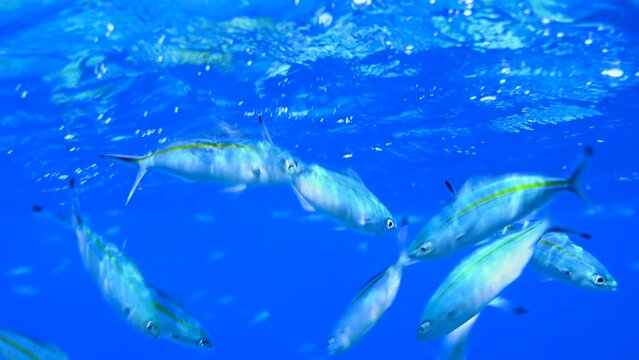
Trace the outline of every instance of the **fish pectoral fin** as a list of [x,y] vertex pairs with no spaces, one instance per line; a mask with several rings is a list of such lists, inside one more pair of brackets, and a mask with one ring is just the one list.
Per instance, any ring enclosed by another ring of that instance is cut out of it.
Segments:
[[294,186],[291,186],[295,195],[300,203],[300,204],[305,211],[311,212],[315,212],[316,210],[303,196]]
[[223,189],[223,192],[227,193],[231,193],[238,194],[242,192],[247,189],[247,184],[237,184],[239,185],[231,186],[227,187]]
[[528,313],[527,309],[521,306],[514,304],[510,301],[502,297],[497,296],[487,305],[493,307],[509,312],[519,315],[522,315]]

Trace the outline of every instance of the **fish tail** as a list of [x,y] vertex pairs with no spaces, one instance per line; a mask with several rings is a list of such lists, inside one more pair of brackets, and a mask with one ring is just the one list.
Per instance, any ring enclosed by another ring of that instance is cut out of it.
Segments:
[[417,262],[419,262],[409,257],[407,245],[408,231],[408,218],[406,215],[402,220],[398,233],[397,238],[398,246],[400,255],[397,261],[397,264],[403,267],[411,265]]
[[107,158],[116,159],[124,162],[137,164],[139,168],[136,178],[132,187],[125,202],[125,206],[127,206],[131,200],[136,190],[147,171],[146,165],[144,167],[142,160],[145,158],[141,156],[135,156],[116,154],[103,154],[99,156],[102,158]]
[[588,204],[592,204],[589,200],[584,194],[581,185],[582,176],[587,165],[589,161],[593,154],[593,148],[590,146],[586,146],[584,149],[584,155],[568,180],[569,190],[577,195],[582,199]]
[[258,120],[261,126],[262,131],[262,135],[263,139],[264,140],[268,141],[270,144],[274,144],[267,127],[265,123],[264,123],[261,115],[259,115],[258,118]]
[[70,183],[69,181],[69,186],[72,191],[72,213],[71,222],[74,227],[82,226],[83,222],[81,215],[78,194],[77,196],[77,191],[75,188],[75,178],[71,178]]
[[142,161],[143,157],[139,156],[135,156],[116,154],[102,154],[101,153],[100,158],[105,158],[116,159],[124,162],[135,163],[139,163]]
[[550,233],[553,232],[568,233],[576,235],[584,239],[591,239],[592,237],[590,234],[578,231],[573,229],[557,226],[552,226],[546,230],[544,234]]

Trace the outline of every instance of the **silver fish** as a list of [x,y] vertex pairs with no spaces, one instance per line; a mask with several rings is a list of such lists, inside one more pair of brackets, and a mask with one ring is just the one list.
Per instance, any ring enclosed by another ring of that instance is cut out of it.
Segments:
[[65,353],[54,345],[42,342],[29,337],[7,329],[0,328],[0,359],[5,360],[67,360],[68,358]]
[[[159,330],[157,326],[159,320],[157,314],[154,310],[151,292],[136,265],[115,245],[106,241],[92,231],[85,223],[80,213],[78,200],[74,190],[72,223],[75,229],[82,261],[85,267],[98,285],[105,299],[131,324],[139,330],[150,336],[155,337],[159,336]],[[74,180],[71,180],[71,187],[74,188]]]
[[479,178],[469,180],[457,195],[454,201],[432,218],[422,229],[409,248],[409,256],[418,259],[430,259],[443,257],[476,244],[508,225],[525,217],[548,202],[556,194],[563,191],[571,191],[583,197],[579,188],[580,180],[593,149],[586,146],[584,157],[568,179],[551,178],[540,175],[512,174],[490,178]]
[[432,339],[446,335],[480,312],[506,287],[518,278],[532,256],[535,244],[549,228],[548,221],[537,221],[529,224],[521,230],[513,232],[478,249],[462,260],[445,279],[431,298],[422,314],[417,336],[422,339]]
[[252,185],[265,185],[290,183],[292,177],[301,171],[299,161],[284,150],[267,141],[262,141],[250,143],[215,142],[203,140],[184,143],[178,143],[144,156],[135,156],[115,154],[100,155],[104,158],[111,158],[137,165],[139,169],[133,186],[127,198],[126,204],[128,204],[140,182],[149,169],[156,169],[187,180],[213,182],[243,186]]
[[[82,260],[85,267],[94,278],[106,300],[137,329],[152,337],[163,337],[182,344],[200,347],[210,347],[211,343],[202,326],[186,312],[182,306],[147,284],[134,262],[129,258],[115,245],[106,241],[91,231],[81,217],[77,196],[74,190],[73,199],[73,215],[72,220],[78,240]],[[71,188],[75,188],[73,178],[70,183]]]
[[388,233],[396,228],[396,224],[391,214],[381,201],[374,195],[354,173],[347,175],[328,170],[318,165],[305,166],[301,173],[294,177],[292,183],[293,189],[304,209],[310,211],[321,210],[348,227],[368,233],[379,235]]
[[530,263],[531,266],[551,278],[561,280],[583,288],[596,290],[615,291],[617,287],[617,282],[604,266],[590,253],[574,243],[566,233],[555,232],[544,235],[535,246],[535,251]]
[[[400,285],[403,268],[411,263],[404,249],[397,261],[391,266],[375,276],[365,284],[351,303],[336,325],[328,341],[328,354],[335,355],[347,351],[365,336],[379,320],[386,310],[392,305]],[[402,225],[397,239],[402,247],[405,242],[406,234],[406,225]]]

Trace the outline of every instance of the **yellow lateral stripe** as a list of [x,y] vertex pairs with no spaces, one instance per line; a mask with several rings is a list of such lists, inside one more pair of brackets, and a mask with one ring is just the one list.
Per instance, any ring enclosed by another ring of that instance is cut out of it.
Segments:
[[351,304],[354,304],[356,302],[365,294],[378,282],[391,270],[393,266],[390,266],[372,278],[358,293],[356,297],[352,300]]
[[558,180],[554,181],[550,181],[528,184],[520,185],[505,189],[476,201],[464,208],[459,211],[451,218],[444,224],[448,224],[458,218],[472,210],[477,207],[485,203],[500,197],[504,195],[512,193],[517,191],[537,188],[566,185],[570,182],[566,180]]
[[434,307],[437,303],[448,291],[452,287],[463,277],[486,259],[496,252],[508,245],[524,236],[531,231],[537,226],[532,226],[518,235],[513,237],[514,238],[502,244],[485,255],[483,256],[472,264],[468,266],[443,290],[438,298],[433,302],[431,307]]
[[565,248],[546,240],[542,238],[542,239],[539,240],[539,243],[546,245],[572,257],[580,261],[585,264],[590,265],[590,263],[583,258],[573,253],[572,253]]
[[[92,233],[87,227],[84,227],[85,233],[89,235],[90,239],[93,243],[109,260],[117,269],[120,273],[120,274],[124,275],[125,274],[123,266],[113,254],[109,251],[107,251],[106,247],[103,242],[99,240],[97,236]],[[131,281],[130,276],[123,276],[126,282],[135,292],[140,290],[135,282]]]
[[174,321],[188,328],[192,327],[182,319],[178,317],[174,314],[168,309],[157,301],[153,300],[153,304],[156,309]]
[[140,158],[137,162],[141,161],[146,160],[157,155],[165,154],[171,152],[183,150],[196,149],[204,149],[208,148],[212,149],[221,148],[246,149],[255,149],[255,147],[247,145],[236,144],[232,143],[196,143],[194,144],[188,144],[175,146],[160,150],[155,152],[151,154]]
[[29,358],[35,360],[43,360],[38,356],[32,352],[28,349],[17,343],[11,340],[3,335],[0,335],[0,342],[2,342],[13,348],[19,352],[23,354]]

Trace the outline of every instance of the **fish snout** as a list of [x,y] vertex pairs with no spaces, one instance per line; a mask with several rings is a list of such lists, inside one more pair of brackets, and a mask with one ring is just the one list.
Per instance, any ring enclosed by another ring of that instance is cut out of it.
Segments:
[[197,344],[198,347],[207,348],[208,348],[212,347],[212,343],[209,339],[205,338],[201,338],[203,339],[199,339],[196,344]]
[[429,320],[425,320],[420,323],[420,324],[417,331],[417,338],[419,339],[423,339],[427,338],[429,333],[431,332],[432,326],[431,322]]
[[420,245],[411,246],[411,248],[409,252],[409,256],[412,258],[417,258],[417,259],[425,257],[429,255],[433,252],[434,248],[434,244],[430,241],[426,241],[419,244]]

